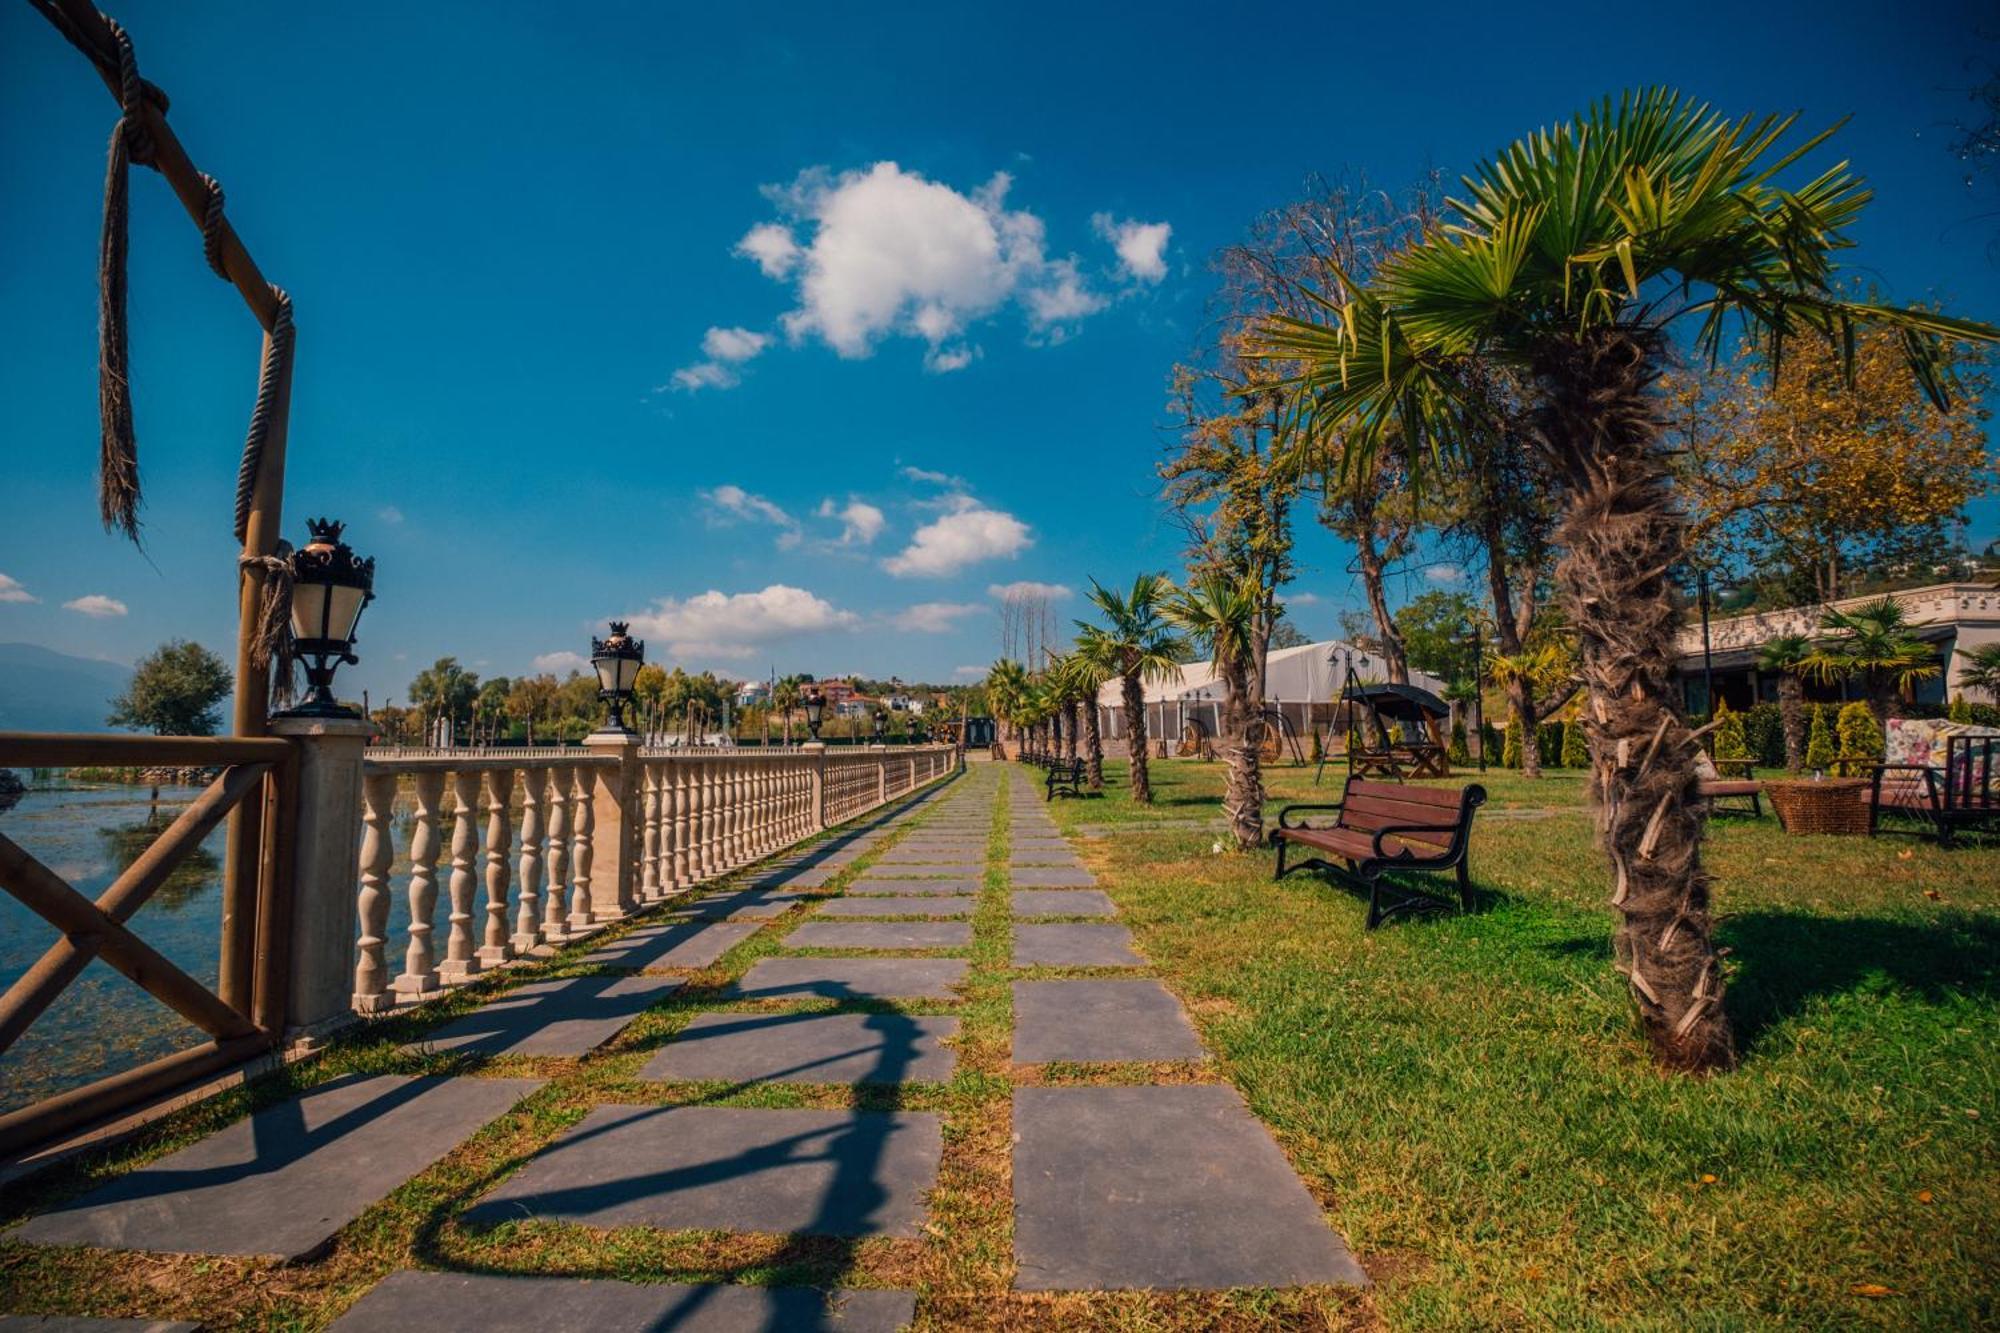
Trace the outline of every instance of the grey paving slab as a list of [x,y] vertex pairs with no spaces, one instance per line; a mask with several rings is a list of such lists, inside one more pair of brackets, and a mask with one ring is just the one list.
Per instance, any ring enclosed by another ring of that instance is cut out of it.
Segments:
[[442,1051],[496,1055],[579,1057],[607,1042],[648,1008],[683,985],[680,979],[645,976],[582,976],[535,982],[516,988],[412,1044]]
[[0,1333],[197,1333],[202,1325],[167,1319],[91,1319],[86,1315],[0,1315]]
[[800,949],[943,950],[968,948],[972,941],[972,927],[968,921],[893,922],[889,921],[822,921],[808,920],[784,937],[785,948]]
[[1094,875],[1079,866],[1045,866],[1021,865],[1008,867],[1008,879],[1017,887],[1038,888],[1087,887],[1097,884]]
[[939,1043],[956,1035],[960,1022],[957,1018],[890,1014],[779,1014],[706,1013],[696,1018],[655,1055],[641,1071],[641,1079],[668,1081],[720,1080],[735,1083],[776,1082],[851,1084],[949,1080],[955,1068],[955,1052]]
[[628,968],[703,968],[711,965],[730,949],[763,927],[756,921],[715,921],[711,922],[685,922],[637,930],[615,942],[585,956],[584,962]]
[[386,1277],[331,1327],[341,1333],[407,1333],[413,1329],[450,1330],[474,1325],[484,1333],[615,1333],[620,1330],[673,1330],[677,1333],[741,1333],[744,1329],[777,1333],[893,1333],[913,1319],[915,1298],[912,1292],[876,1290],[826,1292],[817,1289],[722,1285],[691,1286],[625,1283],[610,1280],[512,1276],[404,1270]]
[[968,963],[964,959],[805,958],[776,958],[759,959],[729,992],[734,998],[771,999],[954,998],[951,987],[963,980]]
[[1114,916],[1116,909],[1109,896],[1099,889],[1056,889],[1038,890],[1015,890],[1011,895],[1012,914],[1017,917],[1042,916]]
[[752,882],[754,888],[822,888],[846,870],[846,863],[836,865],[822,863],[803,867],[778,869],[761,876]]
[[1074,852],[1065,851],[1031,851],[1011,853],[1008,859],[1010,877],[1018,881],[1020,872],[1023,868],[1063,867],[1081,869],[1083,864]]
[[1206,1053],[1177,1000],[1156,979],[1080,979],[1015,982],[1014,986],[1015,1026],[1012,1058],[1016,1063],[1162,1061],[1204,1059]]
[[465,1215],[479,1226],[526,1218],[545,1218],[598,1227],[642,1225],[804,1235],[915,1235],[924,1215],[923,1195],[934,1185],[941,1154],[941,1119],[932,1113],[604,1105],[597,1107]]
[[316,1253],[343,1226],[541,1085],[539,1080],[378,1076],[342,1078],[260,1111],[29,1222],[9,1236],[9,1240],[181,1253],[271,1255],[292,1261]]
[[733,918],[748,920],[768,920],[779,916],[802,902],[816,901],[821,895],[774,889],[764,890],[749,889],[718,894],[688,902],[676,913],[680,916],[719,920]]
[[844,896],[829,900],[816,914],[820,917],[860,918],[899,916],[970,917],[976,908],[976,899],[969,895],[934,895],[884,896]]
[[939,857],[883,859],[874,863],[873,870],[892,869],[898,872],[915,876],[974,876],[984,874],[985,858],[967,858],[953,857],[949,859]]
[[884,895],[898,896],[937,895],[950,896],[976,894],[983,889],[983,880],[965,877],[923,879],[897,876],[865,877],[851,884],[846,892],[851,896]]
[[36,1315],[0,1315],[0,1333],[197,1333],[201,1326],[192,1322],[157,1320],[142,1318],[98,1318],[79,1316]]
[[1263,1288],[1321,1284],[1367,1285],[1367,1276],[1332,1229],[1276,1144],[1232,1087],[1206,1086],[1021,1088],[1013,1096],[1016,1288],[1024,1290]]
[[1042,924],[1021,923],[1014,926],[1013,962],[1014,966],[1142,966],[1144,961],[1133,949],[1130,932],[1123,925],[1070,923]]

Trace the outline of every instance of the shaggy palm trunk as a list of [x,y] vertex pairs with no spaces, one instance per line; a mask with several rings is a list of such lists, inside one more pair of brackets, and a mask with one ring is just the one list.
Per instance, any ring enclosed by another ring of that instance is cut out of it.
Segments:
[[1085,751],[1087,781],[1091,791],[1101,791],[1103,787],[1103,754],[1096,700],[1094,696],[1082,701],[1083,738]]
[[1122,675],[1122,697],[1130,758],[1130,786],[1134,802],[1150,805],[1152,798],[1149,777],[1147,749],[1147,731],[1144,711],[1142,686],[1138,674],[1134,672]]
[[1803,707],[1801,683],[1797,677],[1788,673],[1780,677],[1778,688],[1780,710],[1786,757],[1785,764],[1788,771],[1798,773],[1805,770],[1806,725]]
[[1711,937],[1709,882],[1700,858],[1705,812],[1698,798],[1695,761],[1699,746],[1681,712],[1673,675],[1680,618],[1666,576],[1683,552],[1683,519],[1675,506],[1650,394],[1659,350],[1658,340],[1624,331],[1605,331],[1548,347],[1535,369],[1545,397],[1539,413],[1542,441],[1565,479],[1569,500],[1559,539],[1567,554],[1557,569],[1557,583],[1580,641],[1599,839],[1614,878],[1611,902],[1623,918],[1614,943],[1616,967],[1627,977],[1657,1061],[1670,1068],[1697,1072],[1725,1068],[1734,1062],[1733,1038],[1723,1004],[1723,980]]
[[1263,843],[1260,747],[1253,735],[1253,713],[1247,685],[1247,674],[1244,663],[1226,662],[1221,665],[1226,694],[1223,709],[1223,747],[1228,768],[1223,805],[1239,850],[1253,850]]
[[1061,712],[1064,732],[1064,757],[1066,761],[1073,761],[1077,758],[1078,720],[1078,701],[1072,698],[1064,701]]

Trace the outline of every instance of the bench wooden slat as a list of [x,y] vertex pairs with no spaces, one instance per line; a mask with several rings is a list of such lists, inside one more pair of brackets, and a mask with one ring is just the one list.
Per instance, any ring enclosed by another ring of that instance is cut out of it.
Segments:
[[[1274,877],[1286,875],[1286,847],[1297,846],[1349,864],[1345,872],[1317,854],[1304,863],[1359,881],[1369,894],[1368,928],[1374,928],[1386,913],[1381,900],[1381,878],[1390,871],[1457,871],[1460,905],[1469,909],[1472,900],[1467,868],[1470,831],[1475,811],[1486,799],[1484,788],[1474,784],[1461,788],[1415,787],[1366,781],[1349,775],[1334,823],[1313,828],[1285,822],[1295,809],[1309,811],[1323,807],[1293,806],[1280,812],[1280,826],[1271,835],[1279,853]],[[1390,913],[1435,898],[1422,893],[1387,908]],[[1392,827],[1405,832],[1385,834]]]

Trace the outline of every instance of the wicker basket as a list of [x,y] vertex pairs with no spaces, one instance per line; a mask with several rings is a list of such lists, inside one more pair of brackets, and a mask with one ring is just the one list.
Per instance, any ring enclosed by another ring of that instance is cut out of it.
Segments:
[[1784,830],[1795,835],[1817,834],[1863,836],[1871,832],[1870,780],[1858,778],[1831,778],[1820,780],[1772,781],[1764,785]]

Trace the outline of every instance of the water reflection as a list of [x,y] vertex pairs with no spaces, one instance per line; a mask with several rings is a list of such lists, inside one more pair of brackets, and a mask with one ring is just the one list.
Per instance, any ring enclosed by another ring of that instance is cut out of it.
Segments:
[[[177,912],[194,904],[203,891],[220,881],[221,860],[206,844],[186,853],[160,887],[147,899],[146,910]],[[153,806],[143,820],[97,830],[104,858],[111,866],[122,869],[142,855],[172,823],[174,817]]]

